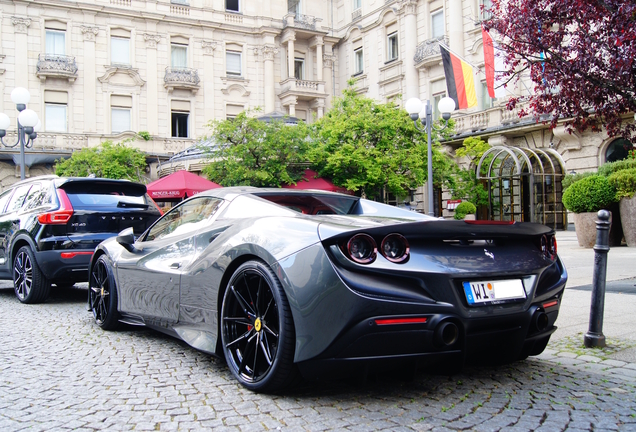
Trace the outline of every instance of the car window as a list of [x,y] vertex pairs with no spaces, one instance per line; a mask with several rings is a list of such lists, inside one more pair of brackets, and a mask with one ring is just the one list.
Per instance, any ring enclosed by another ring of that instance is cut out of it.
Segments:
[[43,206],[45,204],[50,204],[52,201],[52,196],[51,189],[48,185],[44,185],[39,183],[34,184],[29,193],[22,208],[23,211],[29,210]]
[[3,213],[6,205],[13,191],[11,189],[4,192],[0,195],[0,213]]
[[215,214],[223,200],[213,197],[201,197],[194,198],[172,209],[156,222],[156,223],[149,231],[143,241],[157,240],[163,238],[197,230],[205,225],[211,216]]
[[9,201],[6,212],[9,213],[17,210],[21,208],[28,193],[28,192],[32,185],[28,184],[26,185],[22,185],[16,188],[13,195]]

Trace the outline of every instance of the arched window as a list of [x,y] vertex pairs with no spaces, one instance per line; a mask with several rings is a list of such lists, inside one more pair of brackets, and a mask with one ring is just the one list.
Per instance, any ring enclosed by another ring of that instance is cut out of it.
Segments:
[[627,159],[629,151],[634,149],[633,145],[628,139],[620,138],[613,141],[608,147],[606,151],[605,156],[606,162],[612,162],[620,160]]

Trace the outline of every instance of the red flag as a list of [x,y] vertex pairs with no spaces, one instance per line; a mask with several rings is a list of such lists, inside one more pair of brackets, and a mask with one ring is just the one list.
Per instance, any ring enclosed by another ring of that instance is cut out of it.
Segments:
[[493,41],[491,37],[482,25],[482,35],[484,55],[485,68],[486,82],[488,90],[489,95],[491,98],[495,98],[494,79],[495,62]]

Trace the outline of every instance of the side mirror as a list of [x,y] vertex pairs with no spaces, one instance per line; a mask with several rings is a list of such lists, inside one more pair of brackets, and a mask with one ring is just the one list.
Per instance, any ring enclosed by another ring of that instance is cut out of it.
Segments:
[[135,240],[133,228],[129,227],[121,231],[117,237],[116,236],[116,241],[126,249],[130,252],[134,251],[133,243],[134,245]]

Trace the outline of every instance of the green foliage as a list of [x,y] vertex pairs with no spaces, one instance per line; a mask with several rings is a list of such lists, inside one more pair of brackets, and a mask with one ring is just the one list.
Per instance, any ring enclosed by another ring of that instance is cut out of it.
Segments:
[[[369,198],[382,199],[385,190],[399,197],[406,197],[410,190],[422,185],[427,180],[427,134],[416,129],[412,121],[403,109],[396,108],[395,103],[379,104],[372,99],[357,94],[350,81],[348,88],[344,90],[343,96],[334,100],[332,109],[316,123],[317,141],[310,154],[310,159],[320,175],[330,177],[336,185],[344,187],[359,194],[363,193]],[[440,150],[439,143],[433,142],[433,159],[434,185],[441,185],[445,183],[454,166],[454,162]],[[441,132],[441,125],[437,122],[433,127],[433,140],[436,142]]]
[[584,178],[570,185],[563,195],[562,201],[566,208],[574,213],[595,212],[606,208],[611,204],[617,201],[616,194],[616,189],[611,185],[606,177],[598,175],[593,175]]
[[625,159],[613,162],[608,162],[600,166],[598,170],[598,174],[603,176],[608,177],[612,174],[621,170],[632,169],[636,169],[636,159],[627,158],[629,159]]
[[574,183],[584,178],[594,175],[597,175],[593,172],[583,172],[581,173],[571,174],[567,174],[563,177],[562,182],[562,187],[564,191],[570,186]]
[[488,205],[488,192],[484,186],[483,183],[478,180],[474,171],[470,169],[466,169],[458,167],[448,181],[448,187],[451,193],[453,199],[461,199],[469,201],[479,206],[482,205]]
[[151,138],[151,136],[149,132],[145,131],[140,131],[139,133],[138,131],[138,136],[142,139],[146,141],[149,141]]
[[625,169],[612,173],[608,178],[609,183],[616,189],[618,198],[624,197],[629,198],[633,197],[636,192],[636,167],[631,169]]
[[[473,137],[469,137],[464,140],[461,147],[456,150],[456,157],[467,157],[471,159],[477,164],[483,155],[491,146],[479,136],[475,136]],[[487,175],[489,165],[495,155],[489,155],[482,164],[481,175]]]
[[295,126],[286,125],[283,121],[266,122],[259,120],[252,115],[253,111],[240,113],[234,120],[212,121],[209,126],[213,129],[212,139],[217,145],[213,151],[208,151],[207,157],[211,161],[202,171],[212,181],[224,186],[247,185],[262,187],[278,187],[282,185],[295,183],[301,179],[305,168],[302,164],[307,162],[307,152],[312,142],[313,130],[302,121]]
[[459,204],[455,210],[454,219],[460,220],[464,219],[465,216],[469,214],[475,214],[476,212],[476,207],[473,203],[466,201],[464,201]]
[[72,154],[70,158],[57,161],[55,168],[55,173],[60,176],[75,177],[85,177],[93,174],[97,177],[116,179],[126,179],[130,180],[141,181],[140,173],[144,171],[146,164],[145,154],[141,150],[127,146],[126,143],[131,142],[131,139],[115,144],[111,141],[105,141],[96,147],[86,148]]

